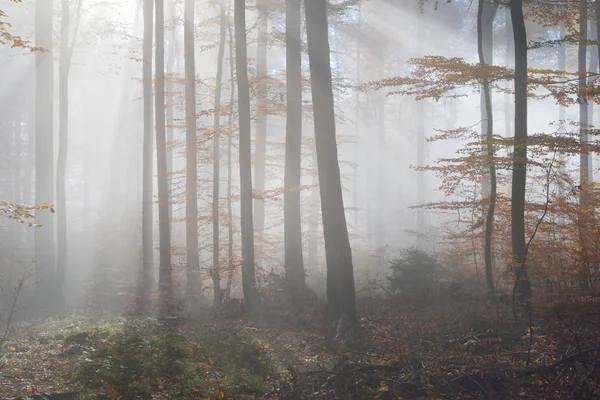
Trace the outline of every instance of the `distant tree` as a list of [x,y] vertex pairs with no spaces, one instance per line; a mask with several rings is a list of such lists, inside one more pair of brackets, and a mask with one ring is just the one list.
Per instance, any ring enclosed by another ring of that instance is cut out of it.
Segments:
[[256,284],[255,269],[253,215],[252,202],[253,192],[251,166],[251,134],[250,101],[247,65],[247,48],[245,16],[245,0],[235,0],[234,5],[237,86],[238,90],[239,124],[239,156],[241,196],[241,225],[242,247],[242,283],[246,309],[250,312],[257,310],[260,305],[260,299]]
[[314,0],[305,2],[309,62],[310,66],[316,148],[326,257],[327,263],[327,289],[328,309],[330,316],[340,321],[345,320],[352,324],[356,318],[355,291],[352,258],[345,215],[337,150],[335,118],[331,72],[327,12],[327,0]]
[[305,275],[303,259],[301,206],[300,201],[301,164],[302,122],[302,74],[301,57],[302,53],[301,30],[301,0],[286,0],[286,73],[287,95],[285,164],[284,221],[285,272],[287,286],[293,296],[300,290],[305,289]]
[[[35,200],[36,204],[54,204],[54,142],[53,138],[54,114],[54,72],[52,51],[53,45],[53,0],[36,1],[35,10],[35,46],[44,48],[47,52],[36,52],[36,81],[35,104]],[[55,277],[54,222],[54,215],[36,209],[36,219],[43,228],[34,230],[35,254],[36,260],[40,266],[38,280],[39,298],[40,306],[45,305],[52,308],[56,306],[56,299],[63,294],[58,291],[51,292],[51,284]]]
[[165,78],[164,59],[165,55],[164,28],[164,5],[163,0],[156,0],[156,13],[155,17],[156,35],[156,55],[155,59],[156,79],[156,87],[155,108],[157,160],[159,216],[159,252],[160,256],[159,275],[159,291],[161,298],[161,314],[168,312],[167,308],[170,304],[172,299],[172,276],[170,236],[169,193],[167,171],[165,112]]
[[221,1],[220,8],[220,19],[219,42],[217,61],[217,69],[215,93],[215,109],[213,125],[214,132],[213,143],[213,196],[212,203],[213,247],[213,262],[212,275],[214,292],[213,303],[216,307],[221,301],[222,296],[221,292],[220,245],[220,220],[219,216],[220,184],[220,124],[222,87],[226,34],[227,16],[225,10],[225,5]]
[[[153,113],[152,109],[153,91],[152,64],[153,34],[153,12],[154,0],[144,0],[143,4],[144,24],[143,51],[143,95],[144,99],[143,114],[143,152],[142,225],[142,241],[143,275],[141,285],[141,294],[144,299],[147,295],[153,278],[154,253],[153,244],[153,163],[152,159],[153,153]],[[141,304],[145,303],[143,298]]]
[[195,0],[185,0],[184,25],[185,102],[186,128],[186,242],[187,278],[186,295],[189,300],[193,300],[194,296],[201,290],[198,238],[198,209],[197,198],[198,194],[197,183],[197,128],[196,105],[196,85],[194,34],[194,12]]

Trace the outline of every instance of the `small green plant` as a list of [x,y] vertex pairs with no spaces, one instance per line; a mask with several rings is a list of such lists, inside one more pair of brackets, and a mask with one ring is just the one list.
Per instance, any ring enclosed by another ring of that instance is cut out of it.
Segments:
[[428,253],[415,247],[409,247],[401,251],[400,257],[392,259],[390,268],[393,272],[388,277],[390,284],[390,288],[393,293],[400,293],[409,297],[422,296],[435,287],[436,280],[434,275],[437,263],[434,257]]

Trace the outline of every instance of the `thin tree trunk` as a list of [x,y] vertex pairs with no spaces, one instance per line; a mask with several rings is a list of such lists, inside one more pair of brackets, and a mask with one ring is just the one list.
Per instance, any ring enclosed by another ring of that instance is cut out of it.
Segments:
[[[588,144],[588,112],[587,97],[586,93],[587,89],[587,54],[588,24],[588,12],[586,0],[580,0],[579,32],[580,36],[578,50],[579,100],[579,131],[581,144],[584,146]],[[588,253],[587,239],[588,235],[586,226],[587,222],[589,181],[589,154],[587,150],[583,149],[580,153],[580,195],[579,199],[580,215],[580,226],[582,251],[584,255]],[[587,289],[588,273],[584,261],[582,268],[581,284],[584,289]]]
[[199,260],[198,231],[197,178],[197,136],[195,59],[194,36],[194,10],[195,0],[186,0],[184,15],[184,57],[185,79],[186,127],[186,243],[187,275],[186,298],[194,304],[195,298],[201,290],[201,282]]
[[312,179],[311,183],[313,187],[311,190],[309,218],[307,246],[307,260],[309,267],[315,270],[319,270],[319,229],[319,186],[316,147],[312,147],[312,151],[311,167]]
[[[509,68],[512,67],[514,58],[514,42],[510,8],[506,8],[505,25],[505,34],[506,48],[504,56],[505,56],[505,66]],[[504,95],[504,107],[505,129],[505,137],[509,138],[513,136],[512,126],[514,121],[513,121],[511,113],[512,103],[513,99],[508,90],[512,89],[512,82],[507,79],[506,86],[507,91]]]
[[[359,167],[360,131],[361,112],[360,95],[360,90],[355,89],[355,117],[354,126],[355,130],[354,134],[355,138],[354,149],[354,162],[356,165],[354,175],[354,183],[353,187],[354,191],[353,195],[354,219],[354,230],[355,234],[359,235]],[[359,85],[361,80],[361,41],[362,33],[360,30],[362,27],[362,13],[359,4],[358,15],[358,29],[356,47],[356,85]]]
[[254,238],[252,200],[253,193],[251,167],[251,128],[249,87],[247,67],[247,55],[245,9],[245,0],[235,0],[234,8],[236,54],[236,64],[238,95],[239,119],[239,147],[241,222],[242,250],[242,283],[246,310],[251,313],[257,310],[260,306],[260,299],[256,285],[254,247]]
[[225,53],[226,19],[225,7],[222,1],[220,8],[220,31],[219,50],[217,60],[217,69],[215,95],[215,109],[213,126],[214,130],[213,147],[213,193],[212,206],[213,240],[213,268],[212,275],[214,292],[213,305],[216,306],[221,303],[222,294],[221,296],[220,243],[220,224],[219,211],[220,189],[220,122],[223,68],[224,54]]
[[[387,224],[384,221],[384,211],[386,207],[385,202],[386,196],[385,189],[389,183],[386,182],[385,173],[386,148],[385,139],[386,128],[385,121],[385,94],[382,88],[378,94],[377,107],[378,125],[377,130],[378,134],[377,143],[378,148],[377,167],[377,193],[376,216],[376,232],[377,236],[376,241],[376,246],[384,246],[387,238],[386,231]],[[382,48],[382,63],[384,53]]]
[[[176,31],[176,24],[168,30],[167,43],[168,44],[166,58],[167,59],[166,72],[167,77],[165,86],[166,88],[166,130],[167,152],[167,169],[169,193],[172,191],[173,171],[174,156],[173,152],[174,136],[174,87],[173,83],[174,75],[174,63],[176,56],[176,42],[177,38]],[[173,0],[167,0],[168,4],[169,15],[168,16],[170,20],[174,20],[175,5]],[[169,203],[169,215],[170,223],[172,223],[172,205]]]
[[[35,46],[44,48],[48,52],[36,52],[35,130],[36,128],[35,147],[35,204],[45,203],[50,205],[54,203],[54,142],[53,138],[54,104],[54,71],[52,51],[53,27],[52,29],[53,0],[36,1],[35,12]],[[43,226],[34,230],[35,256],[39,267],[37,283],[39,305],[41,310],[42,306],[53,309],[57,306],[58,296],[63,294],[51,287],[55,274],[54,225],[54,215],[46,210],[36,211],[36,221]]]
[[286,132],[284,195],[284,232],[285,254],[285,274],[287,287],[293,300],[306,289],[302,242],[302,228],[300,194],[301,176],[302,130],[302,78],[301,59],[302,53],[301,44],[301,0],[286,0],[286,74],[287,96]]
[[[494,158],[493,131],[493,117],[492,104],[489,81],[484,79],[482,85],[483,102],[482,119],[485,123],[484,129],[482,129],[486,143],[487,156],[489,165],[489,187],[484,188],[484,195],[488,200],[485,227],[484,253],[486,281],[489,297],[495,303],[495,295],[493,275],[493,261],[492,244],[497,186],[496,168]],[[486,0],[479,0],[477,24],[478,38],[478,48],[479,62],[482,64],[493,64],[492,58],[493,52],[493,43],[492,28],[495,11],[495,7]]]
[[152,160],[153,152],[153,111],[152,107],[153,93],[152,63],[153,13],[154,0],[144,0],[143,6],[144,10],[143,67],[144,124],[143,145],[143,161],[142,216],[142,250],[143,266],[141,288],[141,304],[145,305],[153,280],[154,251],[153,240],[153,164]]
[[331,76],[330,55],[326,0],[313,0],[305,3],[309,60],[311,75],[311,85],[314,116],[315,134],[324,235],[327,264],[327,286],[328,312],[340,323],[345,320],[353,324],[356,318],[355,292],[352,259],[344,208],[336,139],[335,117]]
[[[590,49],[590,58],[588,71],[590,74],[594,74],[598,73],[598,61],[599,55],[597,46],[592,46]],[[594,121],[594,110],[597,105],[593,102],[589,102],[588,113],[588,125],[595,126]],[[588,158],[588,167],[589,173],[588,178],[591,185],[594,181],[593,154],[590,154]],[[595,39],[597,38],[598,25],[596,20],[590,18],[590,30],[589,37]]]
[[228,5],[227,24],[229,39],[229,52],[231,91],[230,96],[230,104],[231,108],[228,119],[228,139],[227,154],[228,160],[227,169],[228,173],[227,190],[227,205],[228,245],[228,271],[226,287],[225,299],[230,300],[234,269],[233,256],[233,225],[232,194],[232,173],[233,161],[232,157],[233,117],[233,105],[235,98],[234,56],[233,41],[233,37],[229,15],[230,9]]
[[511,208],[511,228],[512,248],[515,264],[514,268],[515,274],[515,291],[518,301],[524,303],[528,302],[531,296],[531,287],[528,276],[528,269],[526,264],[525,221],[525,209],[526,179],[528,126],[527,121],[527,36],[523,11],[523,0],[513,0],[511,4],[511,17],[514,35],[515,65],[515,102],[514,145]]
[[[257,9],[259,21],[258,25],[257,64],[257,77],[258,81],[257,100],[257,113],[255,151],[255,174],[254,190],[259,193],[265,192],[266,172],[265,166],[266,154],[267,130],[267,52],[268,8],[268,0],[257,0]],[[262,249],[265,224],[265,201],[261,199],[254,199],[254,227],[256,231],[256,247],[257,261],[260,263],[262,259]]]
[[[558,49],[557,60],[557,66],[559,71],[565,71],[566,67],[566,45],[562,42]],[[564,127],[564,123],[566,116],[566,109],[564,105],[559,105],[559,125],[562,129]],[[560,28],[560,36],[561,40],[565,38],[565,25],[561,23]]]
[[168,187],[166,141],[165,112],[165,98],[164,41],[164,5],[163,0],[156,0],[156,13],[155,17],[156,35],[156,55],[155,59],[156,79],[156,88],[155,107],[157,159],[158,192],[159,214],[159,246],[160,262],[159,271],[160,315],[164,316],[169,313],[172,300],[172,281],[170,235],[169,196]]

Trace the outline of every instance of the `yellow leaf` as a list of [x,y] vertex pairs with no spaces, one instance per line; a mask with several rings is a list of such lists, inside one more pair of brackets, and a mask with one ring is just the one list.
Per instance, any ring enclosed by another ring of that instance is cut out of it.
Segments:
[[14,352],[15,350],[16,352],[16,348],[13,346],[14,347],[10,347],[10,350]]

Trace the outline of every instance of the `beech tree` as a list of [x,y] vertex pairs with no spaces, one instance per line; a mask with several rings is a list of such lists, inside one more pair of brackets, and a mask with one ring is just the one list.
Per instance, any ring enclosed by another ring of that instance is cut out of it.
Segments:
[[288,289],[293,296],[305,288],[305,275],[303,259],[301,207],[300,200],[301,167],[302,117],[302,80],[301,57],[302,52],[301,31],[301,0],[286,0],[286,68],[287,102],[286,126],[284,214],[284,224],[285,270]]
[[356,313],[354,279],[352,257],[346,221],[337,151],[335,116],[331,75],[330,55],[326,0],[314,0],[305,2],[305,9],[307,29],[307,40],[310,70],[317,159],[326,258],[327,262],[327,297],[329,314],[336,320],[352,323],[356,320]]
[[256,287],[255,266],[253,216],[252,201],[253,193],[251,166],[251,134],[250,101],[247,63],[245,2],[241,0],[235,0],[234,5],[236,64],[239,116],[239,151],[240,185],[241,228],[242,242],[242,283],[246,310],[250,312],[256,311],[260,305],[260,298]]

